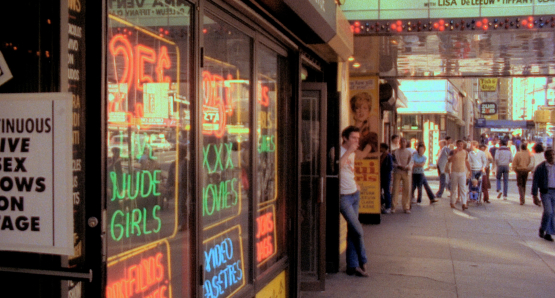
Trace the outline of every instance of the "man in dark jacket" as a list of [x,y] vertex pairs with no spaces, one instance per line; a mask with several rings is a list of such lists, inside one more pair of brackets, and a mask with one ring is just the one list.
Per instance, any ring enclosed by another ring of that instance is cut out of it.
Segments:
[[388,152],[389,146],[385,143],[380,143],[380,150],[381,154],[380,159],[380,180],[382,195],[382,204],[384,207],[383,213],[387,214],[391,213],[391,195],[390,191],[391,185],[391,180],[393,168],[393,162],[392,155]]
[[535,170],[532,188],[532,194],[535,200],[537,200],[538,192],[539,187],[541,199],[543,203],[544,209],[541,222],[541,226],[539,230],[539,236],[549,241],[553,241],[552,235],[555,233],[554,228],[555,188],[555,150],[551,149],[546,150],[544,154],[546,160],[538,165]]

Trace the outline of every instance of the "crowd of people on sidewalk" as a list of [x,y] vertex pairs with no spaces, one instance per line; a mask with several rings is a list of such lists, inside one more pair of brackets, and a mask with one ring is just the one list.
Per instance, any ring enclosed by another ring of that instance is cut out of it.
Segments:
[[[407,147],[408,141],[394,134],[391,140],[391,151],[385,143],[381,143],[381,170],[382,214],[396,213],[399,194],[401,194],[401,206],[404,213],[411,214],[411,204],[418,204],[422,202],[422,188],[424,188],[431,205],[439,201],[447,188],[450,192],[450,207],[455,209],[460,201],[462,211],[468,210],[468,200],[481,203],[480,196],[486,204],[490,204],[491,174],[496,178],[497,199],[507,200],[509,184],[509,171],[515,171],[521,206],[526,203],[526,183],[531,172],[533,177],[532,192],[533,204],[544,207],[539,236],[551,242],[555,231],[554,209],[555,205],[555,154],[552,148],[545,149],[541,143],[531,145],[519,138],[497,137],[489,138],[482,136],[479,141],[457,140],[454,144],[449,136],[439,142],[439,150],[435,156],[440,188],[434,193],[428,184],[424,169],[426,165],[425,146],[422,142],[415,142],[415,148]],[[538,188],[541,194],[538,198]]]
[[[521,206],[525,204],[526,182],[531,171],[533,176],[532,193],[534,204],[544,207],[538,236],[548,241],[552,241],[555,230],[554,210],[555,206],[555,153],[551,147],[545,150],[540,142],[531,147],[527,143],[518,141],[516,147],[505,138],[495,138],[491,140],[481,137],[479,141],[458,140],[453,144],[451,138],[447,137],[439,142],[440,148],[435,156],[440,185],[438,190],[435,194],[427,182],[424,169],[427,165],[426,146],[421,142],[416,142],[415,148],[410,148],[406,139],[394,135],[391,140],[391,148],[385,143],[381,143],[379,149],[382,214],[396,213],[399,193],[402,193],[401,207],[404,213],[411,214],[411,204],[418,204],[422,202],[422,189],[423,187],[431,204],[437,203],[442,197],[446,189],[450,191],[450,208],[456,208],[456,204],[460,201],[463,211],[468,210],[468,200],[480,202],[481,194],[485,203],[490,203],[489,190],[491,186],[489,178],[491,172],[496,178],[497,198],[507,200],[509,173],[511,169],[516,172]],[[347,274],[367,277],[368,273],[366,268],[367,260],[364,244],[364,234],[359,218],[360,187],[355,180],[355,160],[362,152],[371,151],[378,146],[364,142],[368,133],[356,126],[349,126],[343,130],[341,136],[342,140],[339,163],[340,167],[340,212],[347,222]],[[539,189],[541,200],[538,196]]]

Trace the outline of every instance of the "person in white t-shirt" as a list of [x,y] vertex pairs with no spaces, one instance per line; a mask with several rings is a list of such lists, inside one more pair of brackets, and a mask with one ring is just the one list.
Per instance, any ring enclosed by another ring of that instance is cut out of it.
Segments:
[[340,212],[348,223],[346,261],[347,259],[347,274],[367,277],[368,275],[366,268],[367,259],[364,245],[363,230],[358,218],[359,214],[360,188],[355,181],[354,167],[355,163],[355,153],[359,146],[360,130],[357,126],[349,126],[342,131],[342,144],[340,150]]

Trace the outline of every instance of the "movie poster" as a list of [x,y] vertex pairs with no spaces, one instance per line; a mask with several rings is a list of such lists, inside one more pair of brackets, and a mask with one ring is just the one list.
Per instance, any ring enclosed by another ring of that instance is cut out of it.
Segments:
[[360,128],[360,137],[359,148],[355,154],[355,178],[358,184],[361,188],[360,197],[360,207],[359,212],[362,214],[380,214],[380,192],[379,169],[379,133],[380,129],[379,114],[379,98],[378,77],[372,76],[370,77],[351,77],[349,85],[349,100],[351,124]]

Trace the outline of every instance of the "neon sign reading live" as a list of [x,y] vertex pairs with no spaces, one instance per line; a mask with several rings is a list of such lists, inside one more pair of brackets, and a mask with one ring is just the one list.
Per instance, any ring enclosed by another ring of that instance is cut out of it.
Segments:
[[274,225],[275,212],[274,205],[269,206],[269,207],[259,210],[259,215],[256,221],[256,225],[257,229],[256,234],[256,239],[257,259],[258,265],[262,265],[266,261],[275,254],[275,249],[276,245],[275,240],[275,223]]
[[205,279],[203,283],[204,298],[230,297],[245,285],[243,257],[241,230],[240,226],[236,226],[232,228],[204,241],[204,277]]
[[146,251],[142,251],[124,262],[120,262],[108,266],[108,278],[106,290],[106,298],[131,298],[135,297],[148,298],[170,298],[169,269],[168,259],[165,252],[158,247]]

